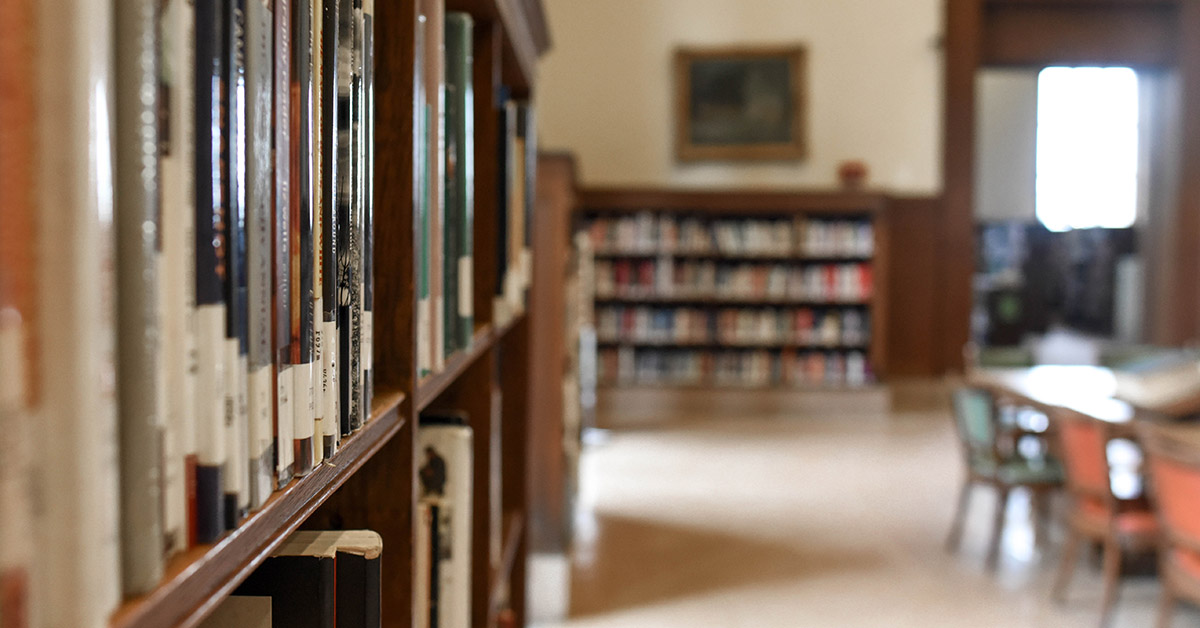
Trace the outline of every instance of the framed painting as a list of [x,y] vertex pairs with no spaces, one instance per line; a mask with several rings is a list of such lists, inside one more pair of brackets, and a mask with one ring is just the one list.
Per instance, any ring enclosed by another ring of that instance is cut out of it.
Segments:
[[705,49],[680,49],[675,52],[676,156],[681,161],[719,160],[800,160],[806,156],[806,50],[800,46]]

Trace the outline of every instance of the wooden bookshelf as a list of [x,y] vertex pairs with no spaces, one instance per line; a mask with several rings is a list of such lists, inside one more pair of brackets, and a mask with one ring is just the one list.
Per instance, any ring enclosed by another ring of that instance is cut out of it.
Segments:
[[[527,441],[530,416],[530,316],[537,308],[530,302],[527,311],[497,320],[489,298],[475,298],[474,338],[468,347],[447,357],[445,368],[418,381],[416,275],[420,260],[414,208],[419,201],[416,180],[414,112],[416,105],[418,2],[376,3],[374,227],[374,400],[370,419],[360,431],[345,439],[331,460],[276,492],[265,506],[216,543],[191,549],[171,560],[164,581],[151,593],[125,602],[111,615],[111,628],[153,628],[196,626],[293,532],[299,529],[374,529],[383,537],[382,625],[409,628],[414,625],[414,555],[416,498],[416,428],[422,409],[453,408],[467,412],[475,437],[475,519],[473,523],[472,600],[476,627],[495,626],[500,611],[512,610],[519,625],[525,625],[525,557],[527,550]],[[538,57],[550,46],[541,0],[445,0],[446,11],[466,11],[474,17],[475,169],[474,294],[488,296],[496,278],[498,185],[495,142],[500,141],[496,94],[504,84],[515,98],[528,98],[533,92]],[[498,535],[500,564],[491,564],[491,545]]]
[[[577,229],[589,234],[597,277],[592,295],[600,338],[601,366],[623,362],[605,358],[606,352],[625,352],[627,365],[645,352],[693,351],[700,359],[720,353],[766,351],[773,364],[800,354],[830,354],[830,369],[845,368],[851,352],[864,355],[871,376],[866,381],[882,376],[886,366],[887,324],[887,197],[878,194],[845,191],[717,190],[649,188],[580,188],[575,208]],[[625,321],[617,320],[621,328],[615,336],[600,324],[605,309],[627,313],[628,308],[651,308],[655,313],[685,307],[715,316],[722,308],[755,311],[807,308],[817,317],[836,316],[840,325],[849,311],[869,322],[866,327],[869,342],[801,343],[785,340],[774,342],[724,342],[717,338],[694,341],[649,340],[636,331],[624,329]],[[744,296],[731,291],[714,291],[702,281],[698,286],[678,284],[674,274],[701,268],[748,269],[753,273],[784,273],[788,290],[771,289],[770,295]],[[800,237],[801,230],[830,224],[870,226],[870,247],[845,242],[830,248],[815,248]],[[843,292],[840,287],[818,291],[793,288],[795,274],[815,270],[824,273],[854,272],[851,268],[863,273],[861,293]],[[746,225],[748,231],[777,229],[780,240],[754,243],[747,239],[734,247],[717,236],[718,224]],[[592,233],[593,222],[625,220],[626,233],[610,228],[602,235]],[[657,240],[660,218],[671,221],[678,242]],[[682,230],[688,220],[700,225],[701,241],[686,238]],[[653,235],[626,235],[639,227],[630,223],[648,215],[645,224]],[[808,388],[812,385],[780,380],[776,385],[782,389]],[[725,386],[730,378],[706,375],[707,384]],[[610,389],[630,380],[624,375],[616,380],[600,381]],[[796,369],[779,364],[779,373],[797,373]],[[664,287],[660,275],[672,277]]]

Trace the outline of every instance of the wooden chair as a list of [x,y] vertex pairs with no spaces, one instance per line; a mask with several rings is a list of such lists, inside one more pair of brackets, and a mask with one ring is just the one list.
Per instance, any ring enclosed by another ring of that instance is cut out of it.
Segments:
[[1176,599],[1182,598],[1200,604],[1200,453],[1195,444],[1182,443],[1172,438],[1159,427],[1148,422],[1138,424],[1138,434],[1147,452],[1148,472],[1153,490],[1153,501],[1161,530],[1160,541],[1160,570],[1162,586],[1158,623],[1159,628],[1169,627]]
[[1054,598],[1062,602],[1077,560],[1081,543],[1086,539],[1102,544],[1104,586],[1101,607],[1101,626],[1107,625],[1117,597],[1123,550],[1151,550],[1157,545],[1158,525],[1152,512],[1143,501],[1118,499],[1113,492],[1113,480],[1107,450],[1112,436],[1112,425],[1063,408],[1050,413],[1058,439],[1058,452],[1066,470],[1066,486],[1072,500],[1068,518],[1068,535],[1054,587]]
[[947,540],[947,548],[952,552],[959,546],[972,489],[978,484],[995,488],[997,500],[986,564],[990,570],[997,565],[1009,497],[1015,488],[1024,488],[1033,492],[1034,513],[1039,539],[1043,538],[1050,494],[1062,484],[1062,469],[1055,460],[1041,457],[1031,458],[1023,456],[1014,445],[1021,433],[1001,425],[997,419],[997,408],[995,398],[986,390],[965,387],[954,391],[952,399],[956,428],[963,451],[966,474],[961,488],[956,511]]

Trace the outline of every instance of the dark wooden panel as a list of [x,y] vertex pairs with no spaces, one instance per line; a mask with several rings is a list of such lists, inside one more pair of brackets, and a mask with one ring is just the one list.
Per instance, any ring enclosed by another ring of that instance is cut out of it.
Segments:
[[863,213],[877,211],[885,205],[885,198],[880,194],[848,192],[836,190],[820,191],[765,189],[723,189],[719,190],[676,188],[610,188],[593,187],[580,189],[578,207],[588,213],[641,211],[649,209],[711,211],[722,213],[758,213],[808,211],[819,210],[833,212]]
[[892,377],[909,377],[932,376],[938,374],[941,362],[940,355],[949,349],[944,347],[935,330],[938,277],[942,270],[937,251],[937,239],[941,205],[937,198],[892,198],[887,215],[887,226],[889,241],[888,261],[889,277],[881,289],[885,291],[888,310],[885,323],[889,332],[886,339],[887,353],[887,374]]
[[[533,483],[562,483],[562,477],[542,477],[530,473],[528,429],[530,418],[530,329],[528,317],[521,317],[501,340],[499,380],[502,392],[501,447],[503,455],[501,473],[502,510],[505,514],[506,524],[518,526],[516,544],[507,539],[512,533],[511,528],[506,531],[504,562],[501,571],[501,578],[507,576],[509,583],[509,602],[520,626],[525,625],[526,594],[524,577],[526,558],[524,549],[526,536],[523,515],[517,515],[515,523],[509,524],[510,513],[526,513],[529,507],[527,484]],[[509,549],[514,552],[510,560]],[[561,456],[561,450],[553,455]]]
[[541,154],[537,164],[536,203],[533,219],[533,253],[536,260],[533,271],[529,315],[531,355],[537,356],[530,366],[530,416],[528,428],[529,463],[528,470],[532,481],[528,488],[529,517],[530,551],[561,552],[566,549],[564,496],[562,489],[563,466],[562,455],[564,404],[562,388],[562,376],[566,358],[565,301],[565,282],[569,252],[572,215],[577,206],[575,164],[571,156]]
[[969,323],[972,297],[971,282],[974,266],[973,206],[975,155],[975,73],[980,64],[979,40],[982,26],[981,0],[946,0],[945,99],[943,145],[943,211],[939,226],[936,245],[939,273],[934,277],[935,293],[934,327],[938,335],[935,370],[958,369],[963,365],[961,349],[969,337]]
[[1091,2],[1056,3],[1009,2],[1001,4],[989,4],[985,13],[982,43],[982,62],[986,65],[1042,66],[1051,64],[1102,65],[1129,65],[1141,67],[1163,67],[1173,65],[1176,59],[1177,11],[1173,5],[1142,2],[1116,4]]
[[477,22],[474,32],[474,57],[473,74],[474,104],[474,209],[473,296],[476,327],[493,322],[496,276],[498,271],[496,260],[499,209],[503,200],[498,197],[499,166],[496,156],[499,143],[498,96],[500,78],[501,36],[499,24],[493,21]]
[[407,391],[413,390],[415,357],[413,346],[415,309],[414,286],[414,217],[413,117],[416,10],[415,3],[382,2],[377,7],[377,31],[387,35],[376,38],[376,79],[374,221],[374,365],[376,387]]

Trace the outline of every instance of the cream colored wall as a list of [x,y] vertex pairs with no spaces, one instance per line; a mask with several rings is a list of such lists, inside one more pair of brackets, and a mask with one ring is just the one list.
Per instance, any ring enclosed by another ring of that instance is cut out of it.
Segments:
[[[870,167],[869,186],[904,193],[927,194],[940,192],[942,91],[940,51],[934,46],[941,28],[943,0],[545,0],[554,46],[541,63],[538,85],[540,143],[544,149],[573,151],[579,160],[581,180],[587,185],[627,185],[832,187],[839,161],[861,158]],[[798,42],[808,46],[809,156],[805,161],[762,164],[680,164],[673,157],[673,95],[671,59],[675,46]]]
[[1037,127],[1037,91],[1038,71],[1021,69],[1011,70],[990,69],[979,72],[976,79],[976,119],[975,216],[980,221],[1035,220],[1036,131]]

